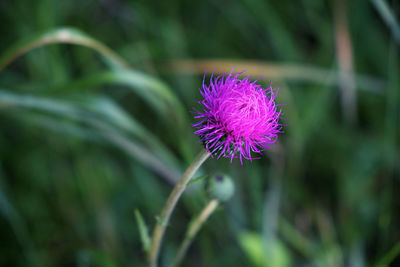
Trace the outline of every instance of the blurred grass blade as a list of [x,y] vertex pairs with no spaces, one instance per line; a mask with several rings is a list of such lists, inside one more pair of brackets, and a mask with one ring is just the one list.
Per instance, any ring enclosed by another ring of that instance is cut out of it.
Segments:
[[[146,74],[127,69],[129,67],[128,63],[102,43],[76,29],[70,28],[61,28],[34,36],[13,46],[0,57],[0,71],[11,62],[18,57],[34,49],[45,45],[59,43],[72,44],[84,46],[92,49],[98,52],[113,66],[120,68],[117,72],[109,72],[94,76],[82,81],[82,84],[88,83],[90,84],[117,83],[129,85],[140,95],[145,97],[147,101],[152,102],[154,108],[160,109],[159,105],[163,106],[157,99],[162,99],[169,104],[169,108],[178,110],[177,119],[182,119],[183,106],[168,87],[160,81]],[[170,109],[167,113],[168,114],[174,113]],[[163,112],[166,112],[165,106]],[[182,120],[178,121],[182,124]],[[145,91],[150,89],[150,92]]]
[[[140,96],[163,118],[167,125],[176,125],[176,127],[168,127],[168,129],[173,136],[179,135],[184,136],[187,131],[189,124],[187,116],[185,111],[183,105],[168,86],[159,80],[151,76],[141,72],[128,69],[121,70],[117,72],[110,71],[106,72],[98,73],[58,88],[58,91],[71,90],[80,90],[83,88],[91,88],[106,84],[118,84],[126,86]],[[180,152],[186,161],[191,161],[194,153],[184,138],[178,138],[177,141]]]
[[349,28],[348,17],[347,12],[348,8],[344,1],[339,0],[335,1],[334,16],[336,51],[336,55],[338,66],[338,78],[340,86],[340,96],[342,112],[342,116],[347,124],[352,126],[356,125],[358,119],[357,108],[357,102],[356,85],[354,77],[353,46],[351,35]]
[[65,121],[59,119],[61,118],[54,118],[47,115],[37,114],[32,112],[28,114],[25,111],[21,113],[16,112],[11,115],[17,119],[22,121],[28,125],[32,125],[48,130],[52,132],[66,136],[71,136],[83,140],[91,142],[95,142],[101,144],[105,143],[106,141],[98,132],[98,131],[87,129],[83,127],[76,124],[68,123]]
[[371,0],[372,3],[380,15],[391,31],[393,36],[393,37],[399,46],[400,44],[400,26],[394,14],[387,4],[385,0]]
[[98,73],[58,88],[59,91],[70,90],[79,90],[83,88],[91,88],[102,85],[109,84],[118,84],[127,86],[149,103],[149,105],[164,117],[174,121],[178,119],[180,124],[182,124],[185,116],[183,110],[183,106],[168,87],[160,81],[146,74],[136,71],[126,69],[115,72],[111,71]]
[[379,260],[374,266],[375,267],[380,267],[389,266],[389,265],[396,257],[400,255],[400,242],[399,242],[395,244],[392,249]]
[[[274,50],[279,57],[284,60],[301,60],[301,55],[299,47],[299,44],[291,33],[283,18],[283,14],[274,7],[273,1],[262,1],[246,0],[242,0],[246,9],[250,10],[252,15],[259,21],[261,22],[260,25],[271,40],[275,40],[271,42]],[[266,16],[266,11],[268,13]]]
[[140,212],[138,209],[135,209],[134,214],[135,212],[135,217],[137,222],[140,235],[144,251],[148,251],[150,247],[151,242],[148,229]]
[[27,228],[22,218],[14,207],[4,191],[3,176],[0,168],[0,215],[8,221],[9,225],[12,229],[25,255],[27,261],[29,262],[30,266],[39,266],[37,259],[35,255],[34,247],[32,242]]
[[[107,140],[155,171],[165,178],[171,183],[174,183],[179,176],[177,169],[177,161],[169,150],[164,147],[160,141],[156,141],[156,137],[152,135],[142,126],[135,128],[140,123],[131,121],[130,127],[131,133],[135,134],[135,139],[131,138],[127,138],[125,134],[111,123],[106,123],[107,119],[100,119],[91,112],[71,103],[64,101],[48,98],[44,98],[27,95],[21,95],[0,90],[0,109],[9,108],[16,108],[31,109],[43,112],[50,115],[57,116],[80,122],[86,123],[89,128],[95,129]],[[151,144],[154,140],[157,147],[152,146],[152,152],[147,148],[138,142],[138,140],[147,140],[143,143]],[[114,117],[114,124],[117,120]]]
[[284,239],[301,254],[310,259],[312,259],[316,251],[316,246],[309,240],[300,232],[285,219],[286,218],[281,217],[280,220],[279,224],[280,232]]
[[[251,60],[237,60],[215,59],[193,60],[188,59],[184,60],[174,60],[166,63],[165,68],[165,72],[174,72],[184,74],[200,74],[207,70],[211,70],[216,69],[216,73],[229,73],[234,66],[236,70],[246,70],[246,75],[264,76],[267,81],[270,79],[284,79],[296,81],[300,81],[313,82],[331,86],[338,85],[338,80],[329,78],[332,76],[332,71],[328,69],[306,64],[284,63],[274,63]],[[385,86],[385,84],[381,79],[361,74],[357,74],[355,78],[358,89],[363,89],[367,91],[378,93],[382,93]]]
[[103,97],[93,97],[87,98],[83,101],[74,104],[70,102],[49,98],[37,97],[30,95],[25,95],[12,93],[0,90],[0,105],[18,105],[43,111],[78,120],[87,121],[91,121],[96,117],[108,122],[108,123],[128,132],[132,134],[146,144],[151,147],[152,151],[166,159],[171,159],[176,168],[178,165],[178,161],[174,155],[149,131],[137,121],[126,113],[110,99]]
[[7,65],[20,56],[32,50],[46,45],[59,43],[81,45],[92,49],[100,53],[104,58],[112,67],[121,68],[125,68],[129,66],[127,62],[106,46],[97,40],[74,28],[60,28],[57,29],[38,34],[33,36],[14,45],[3,54],[0,57],[0,71],[4,69]]
[[115,260],[111,258],[108,254],[103,251],[92,249],[83,249],[78,252],[77,257],[77,266],[80,267],[88,267],[92,266],[107,267],[115,267],[119,266],[115,263]]
[[263,246],[262,236],[256,233],[252,232],[241,232],[239,235],[239,242],[243,250],[248,257],[255,266],[260,267],[282,267],[291,266],[291,258],[289,252],[285,246],[281,241],[277,239],[266,247]]
[[171,167],[178,169],[180,165],[179,161],[176,157],[155,135],[127,113],[113,101],[111,99],[104,97],[91,97],[85,104],[85,108],[88,108],[92,111],[108,121],[109,123],[119,127],[121,129],[131,133],[140,140],[153,151],[154,154],[156,154],[170,164]]
[[264,255],[262,241],[261,235],[258,235],[257,233],[245,232],[244,232],[239,234],[239,242],[246,255],[250,260],[253,264],[255,266],[260,267],[264,266],[265,257]]
[[399,106],[400,96],[399,89],[400,91],[400,83],[399,72],[400,68],[398,47],[393,42],[390,48],[389,58],[389,62],[387,70],[388,74],[388,84],[386,100],[387,100],[387,107],[385,119],[385,138],[384,138],[386,145],[386,154],[389,160],[392,170],[394,176],[395,169],[396,164],[396,156],[398,149],[398,128],[400,117],[400,110]]
[[[115,72],[108,72],[93,76],[76,83],[75,86],[91,85],[93,86],[108,83],[115,83],[127,85],[143,98],[160,114],[177,125],[176,129],[182,133],[188,123],[184,109],[182,104],[172,92],[168,86],[152,76],[129,69],[128,63],[106,46],[97,40],[78,30],[73,28],[61,28],[36,35],[14,45],[0,57],[0,71],[6,67],[7,65],[20,56],[36,48],[51,44],[72,44],[84,46],[99,52],[112,68],[119,69]],[[182,137],[178,139],[180,150],[186,161],[190,160],[193,154],[190,148],[186,143]]]

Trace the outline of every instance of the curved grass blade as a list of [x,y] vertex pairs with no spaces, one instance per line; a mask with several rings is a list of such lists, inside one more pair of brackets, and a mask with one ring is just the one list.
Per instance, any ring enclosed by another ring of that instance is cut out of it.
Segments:
[[122,130],[132,134],[141,141],[148,147],[156,154],[161,158],[166,160],[172,167],[179,169],[180,164],[178,160],[172,152],[150,131],[128,114],[113,101],[111,99],[104,97],[92,97],[86,100],[83,107],[100,116],[109,123],[118,127]]
[[125,68],[129,66],[129,64],[112,50],[97,40],[74,28],[61,28],[59,29],[53,30],[33,36],[14,45],[0,57],[0,71],[17,58],[30,51],[45,45],[61,43],[79,45],[87,47],[99,52],[112,67],[119,68]]
[[[116,72],[109,71],[98,73],[92,75],[58,88],[57,91],[72,90],[80,90],[83,88],[92,88],[107,84],[117,84],[126,86],[140,96],[170,125],[174,125],[177,127],[169,127],[173,135],[184,135],[184,134],[188,128],[189,123],[183,105],[179,100],[172,92],[167,85],[155,78],[141,72],[128,69],[122,69]],[[178,138],[178,147],[182,155],[186,161],[191,161],[194,154],[184,138]]]
[[167,86],[158,80],[146,74],[140,72],[127,69],[117,71],[108,71],[94,74],[90,76],[63,86],[57,89],[57,91],[72,90],[79,90],[83,88],[92,88],[107,84],[118,84],[127,86],[148,102],[150,106],[156,110],[160,114],[166,118],[175,122],[179,122],[180,125],[186,121],[183,110],[183,106]]
[[[108,113],[109,118],[103,116],[99,118],[102,113],[98,110],[105,106],[98,105],[96,108],[96,114],[93,114],[93,103],[91,111],[89,107],[85,109],[77,105],[59,100],[12,93],[0,90],[0,109],[11,108],[19,108],[39,111],[58,117],[67,118],[74,121],[86,123],[89,129],[95,129],[109,142],[117,146],[147,166],[153,169],[173,184],[179,176],[177,163],[178,161],[168,149],[164,147],[160,141],[142,126],[131,118],[124,116],[123,113],[114,106],[114,111]],[[150,145],[151,152],[146,147],[126,136],[123,129],[127,130],[134,136],[136,141]],[[125,121],[121,122],[121,116],[123,116]],[[120,114],[118,116],[112,115],[116,113]],[[113,122],[110,122],[110,117]]]
[[[119,71],[113,72],[109,72],[92,76],[80,82],[90,84],[117,83],[127,85],[147,101],[155,109],[166,118],[173,122],[177,127],[178,132],[184,133],[185,125],[189,125],[182,103],[177,99],[168,86],[155,78],[140,72],[129,69],[129,64],[113,51],[99,41],[76,29],[72,28],[61,28],[36,35],[13,46],[0,57],[0,71],[18,57],[36,48],[51,44],[71,44],[84,46],[92,49],[98,52],[112,68]],[[180,152],[186,160],[190,160],[192,156],[191,150],[182,137],[178,139]],[[77,85],[81,84],[78,81]]]
[[[170,113],[177,109],[177,119],[181,121],[183,114],[183,106],[167,86],[160,81],[154,78],[149,75],[128,69],[129,67],[128,63],[119,56],[113,51],[103,44],[95,39],[76,29],[70,28],[62,28],[34,36],[13,46],[0,57],[0,71],[11,62],[20,56],[36,48],[47,45],[59,43],[81,45],[92,49],[98,52],[113,66],[119,67],[118,72],[109,72],[98,74],[78,82],[76,85],[90,84],[95,85],[106,83],[118,83],[128,85],[135,89],[138,94],[142,96],[153,105],[157,109],[161,102],[157,98],[161,99],[170,105]],[[146,92],[148,90],[151,92]]]

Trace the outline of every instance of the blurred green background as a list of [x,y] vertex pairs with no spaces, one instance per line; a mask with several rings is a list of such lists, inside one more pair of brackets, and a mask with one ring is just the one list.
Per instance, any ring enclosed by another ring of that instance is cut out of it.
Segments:
[[[200,97],[198,92],[204,71],[225,72],[235,66],[237,71],[247,70],[246,74],[265,77],[259,83],[281,88],[277,102],[287,104],[282,108],[289,123],[274,149],[266,152],[262,159],[240,165],[238,161],[209,159],[203,166],[202,173],[224,172],[232,176],[236,185],[235,196],[215,212],[200,232],[184,261],[183,266],[400,266],[400,133],[399,21],[400,3],[394,0],[313,1],[259,1],[253,0],[219,1],[47,0],[26,1],[1,0],[0,8],[0,266],[145,266],[146,261],[133,211],[138,209],[151,230],[175,180],[202,148],[189,124],[194,122],[190,111]],[[174,213],[162,247],[161,266],[168,266],[173,259],[191,218],[200,212],[207,202],[203,182],[193,183]]]

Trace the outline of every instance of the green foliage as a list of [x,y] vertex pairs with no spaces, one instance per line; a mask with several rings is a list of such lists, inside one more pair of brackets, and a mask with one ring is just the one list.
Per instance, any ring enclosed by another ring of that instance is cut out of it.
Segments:
[[[241,165],[228,159],[208,159],[201,173],[225,172],[235,181],[235,195],[205,224],[184,261],[192,266],[399,266],[400,217],[399,213],[400,153],[399,4],[390,0],[352,1],[207,1],[93,1],[16,0],[0,2],[0,198],[0,266],[145,266],[145,251],[149,241],[146,227],[152,228],[173,184],[201,147],[193,132],[190,110],[200,98],[197,88],[201,86],[204,70],[247,70],[246,74],[264,78],[259,82],[280,88],[278,99],[289,125],[275,147],[258,160]],[[201,176],[192,180],[183,202],[179,203],[168,226],[161,256],[163,266],[171,262],[189,219],[199,213],[207,201],[207,195],[199,182],[206,177]],[[343,92],[354,81],[356,120],[350,124]],[[133,207],[142,212],[135,212],[139,232],[132,214]],[[347,72],[349,61],[355,73]],[[145,225],[142,217],[150,218]]]
[[255,233],[248,232],[244,232],[239,234],[239,240],[240,244],[243,248],[246,254],[250,259],[254,266],[261,267],[282,267],[291,266],[290,256],[287,250],[283,244],[278,240],[270,242],[264,245],[262,238],[259,234]]

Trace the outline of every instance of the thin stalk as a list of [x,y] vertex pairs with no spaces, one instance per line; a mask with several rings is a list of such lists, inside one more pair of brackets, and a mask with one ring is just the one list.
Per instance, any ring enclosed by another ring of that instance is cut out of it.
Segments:
[[157,267],[157,262],[160,248],[164,234],[172,213],[175,207],[177,202],[185,189],[188,183],[192,177],[206,159],[210,156],[209,152],[203,149],[196,157],[189,167],[186,170],[178,182],[175,186],[168,199],[158,218],[158,221],[153,232],[151,247],[149,251],[148,257],[149,265],[152,267]]
[[219,204],[218,200],[214,199],[212,199],[202,211],[198,217],[191,223],[185,236],[184,240],[181,245],[172,267],[177,267],[181,264],[184,257],[194,238],[204,223],[210,216],[215,210],[218,206]]
[[351,38],[347,16],[347,8],[345,5],[345,1],[341,0],[335,0],[335,23],[336,51],[339,70],[338,69],[339,84],[341,91],[341,100],[342,112],[346,123],[350,126],[354,126],[357,122],[357,103],[356,84],[354,74],[353,54]]

